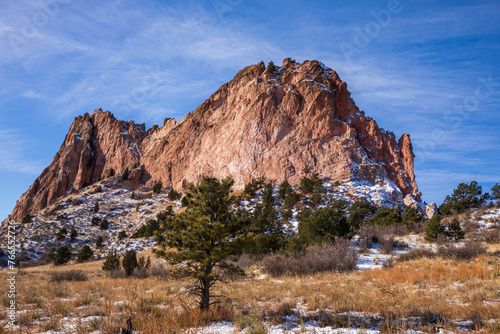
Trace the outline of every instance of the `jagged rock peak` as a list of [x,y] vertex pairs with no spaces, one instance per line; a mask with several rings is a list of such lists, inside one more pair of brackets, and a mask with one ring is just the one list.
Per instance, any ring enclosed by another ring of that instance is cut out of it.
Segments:
[[397,140],[392,132],[380,128],[375,121],[360,111],[352,99],[345,83],[336,72],[316,60],[299,63],[287,57],[274,71],[268,71],[264,62],[242,68],[231,81],[223,85],[194,111],[189,113],[179,122],[167,117],[162,126],[154,126],[146,131],[144,124],[116,120],[110,112],[97,109],[90,115],[76,117],[63,144],[52,162],[17,203],[11,218],[20,219],[27,213],[33,213],[44,208],[72,189],[77,190],[95,182],[102,177],[124,172],[125,168],[134,169],[133,181],[148,185],[161,180],[164,186],[180,189],[184,181],[197,181],[206,175],[220,177],[233,176],[236,188],[241,188],[253,178],[264,176],[272,181],[298,183],[307,169],[335,181],[344,182],[354,180],[383,185],[390,183],[397,190],[393,195],[401,200],[408,194],[421,201],[413,170],[414,155],[409,134],[404,134]]

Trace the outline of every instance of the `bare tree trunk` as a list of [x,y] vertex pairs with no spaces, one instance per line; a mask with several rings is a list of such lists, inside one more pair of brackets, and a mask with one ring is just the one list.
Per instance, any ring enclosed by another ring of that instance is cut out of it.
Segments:
[[208,310],[210,305],[210,280],[206,277],[204,277],[200,279],[202,294],[200,304],[200,308],[203,312],[203,310]]

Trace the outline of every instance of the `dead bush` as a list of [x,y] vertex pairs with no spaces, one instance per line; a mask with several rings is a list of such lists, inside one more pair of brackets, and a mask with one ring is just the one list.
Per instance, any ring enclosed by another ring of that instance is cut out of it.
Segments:
[[485,254],[486,250],[481,244],[480,242],[470,242],[466,244],[461,246],[456,246],[449,244],[444,245],[438,247],[438,253],[437,251],[438,256],[445,258],[456,259],[458,260],[463,259],[469,259],[474,258],[481,254]]
[[81,270],[68,270],[70,271],[53,272],[51,275],[50,281],[53,282],[74,281],[84,281],[88,280],[88,278],[85,272]]
[[291,275],[295,274],[302,275],[326,271],[333,271],[342,272],[352,270],[356,268],[358,256],[356,252],[350,248],[350,240],[340,239],[333,244],[329,244],[310,246],[307,250],[296,255],[284,254],[286,255],[272,254],[263,259],[263,264],[266,272],[273,276]]
[[395,243],[394,236],[391,236],[387,237],[381,237],[379,241],[381,249],[384,254],[391,254],[394,250],[394,245]]
[[429,249],[423,248],[417,248],[399,256],[398,259],[399,262],[403,262],[415,260],[422,258],[427,258],[432,259],[437,257],[437,253]]

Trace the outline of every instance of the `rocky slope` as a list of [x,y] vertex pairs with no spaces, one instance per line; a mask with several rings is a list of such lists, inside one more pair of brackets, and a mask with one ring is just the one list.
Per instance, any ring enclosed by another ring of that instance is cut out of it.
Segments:
[[96,182],[100,178],[106,178],[130,168],[132,182],[150,185],[160,179],[164,185],[179,189],[184,181],[195,182],[205,175],[220,177],[233,176],[237,190],[253,178],[264,176],[275,183],[288,179],[291,184],[297,183],[307,170],[318,173],[335,181],[363,180],[373,184],[393,183],[401,190],[393,195],[400,200],[409,195],[420,201],[420,196],[413,171],[413,153],[409,135],[405,134],[397,140],[393,133],[379,128],[376,122],[359,110],[351,98],[345,82],[341,81],[337,73],[317,61],[296,62],[286,58],[281,66],[272,73],[267,73],[264,62],[244,68],[229,82],[220,87],[210,98],[179,122],[167,118],[161,127],[155,126],[146,131],[145,126],[116,120],[111,113],[98,109],[91,115],[86,114],[75,119],[58,153],[26,193],[21,196],[9,218],[19,220],[29,213],[35,213],[53,203],[62,196]]

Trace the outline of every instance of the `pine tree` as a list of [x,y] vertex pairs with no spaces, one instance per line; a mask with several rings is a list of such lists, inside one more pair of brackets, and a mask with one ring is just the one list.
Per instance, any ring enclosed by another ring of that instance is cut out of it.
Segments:
[[465,234],[462,229],[460,223],[458,219],[454,218],[448,225],[447,230],[447,236],[454,240],[459,240],[464,239]]
[[87,245],[85,245],[80,251],[77,256],[77,262],[80,263],[87,261],[92,258],[93,254],[94,254],[91,248]]
[[70,237],[70,241],[72,242],[77,238],[78,234],[75,228],[73,227],[71,228]]
[[439,215],[434,215],[425,226],[424,231],[425,237],[424,235],[425,240],[432,242],[432,241],[436,241],[439,236],[444,234],[445,232],[445,228],[441,224],[441,216]]
[[63,227],[56,235],[57,240],[60,241],[64,240],[66,236],[67,232],[67,231],[66,227]]
[[60,246],[56,251],[54,257],[54,265],[59,265],[67,263],[71,258],[71,252],[68,246]]
[[122,180],[127,180],[129,177],[130,172],[128,166],[123,173],[122,176]]
[[155,183],[153,187],[153,192],[156,194],[160,193],[162,191],[163,187],[162,183],[163,182],[159,181]]
[[103,219],[100,224],[99,226],[101,230],[107,230],[109,226],[109,223],[107,219]]
[[237,273],[241,271],[228,260],[236,259],[243,251],[245,245],[252,236],[250,223],[248,216],[239,211],[235,212],[231,208],[234,198],[229,194],[233,183],[233,179],[227,179],[220,181],[214,178],[204,177],[199,186],[189,185],[186,196],[190,198],[190,202],[185,212],[175,216],[165,218],[164,225],[166,230],[165,246],[175,251],[156,250],[156,253],[168,259],[171,264],[176,265],[179,271],[193,278],[195,282],[189,289],[190,293],[199,297],[199,306],[201,310],[207,310],[214,302],[210,289],[228,273]]
[[96,241],[96,247],[101,248],[103,244],[103,237],[101,236],[99,236]]
[[275,72],[276,72],[277,68],[273,61],[270,61],[268,64],[266,71],[267,73],[271,73],[271,74]]
[[122,260],[122,266],[124,269],[127,276],[131,276],[134,270],[134,269],[138,267],[138,263],[136,254],[135,250],[128,250],[125,254]]
[[99,205],[97,201],[94,206],[93,211],[94,213],[98,213],[99,211]]
[[114,251],[106,257],[106,259],[103,264],[102,269],[104,271],[110,271],[119,270],[121,267],[120,261],[120,257],[117,255],[116,251]]

